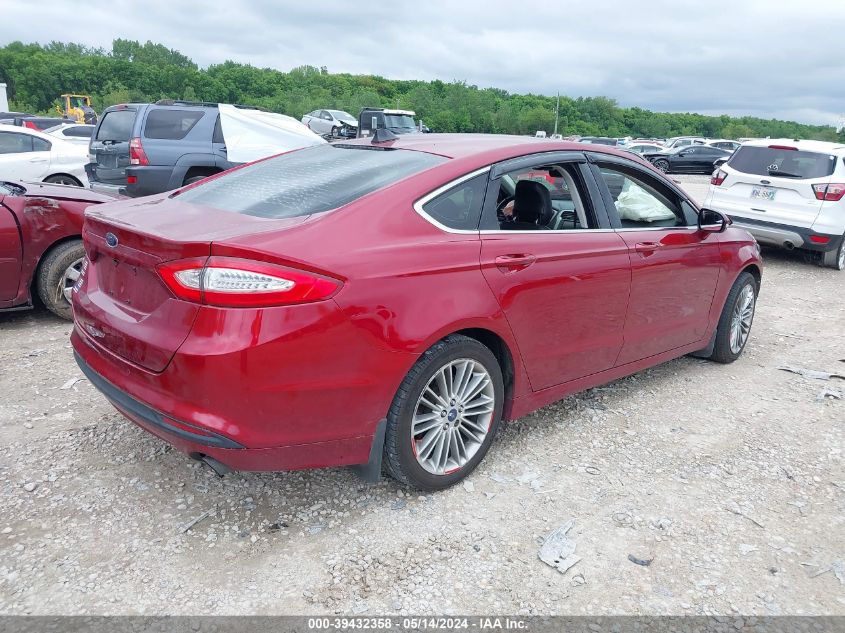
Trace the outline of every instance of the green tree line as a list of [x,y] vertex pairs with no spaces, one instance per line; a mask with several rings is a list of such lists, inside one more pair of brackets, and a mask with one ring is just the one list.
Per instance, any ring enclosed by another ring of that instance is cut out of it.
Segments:
[[[11,109],[39,113],[55,112],[61,92],[89,94],[97,112],[112,104],[134,101],[147,102],[165,98],[248,104],[297,117],[318,108],[342,109],[357,115],[363,106],[411,108],[433,131],[531,134],[537,130],[554,130],[556,97],[532,94],[516,94],[494,88],[482,88],[462,82],[390,80],[379,76],[331,73],[324,67],[302,66],[286,72],[227,61],[203,69],[182,53],[157,43],[115,39],[110,51],[71,43],[54,42],[44,45],[14,42],[0,48],[0,82],[7,82]],[[837,133],[833,127],[751,117],[709,116],[692,113],[659,113],[636,107],[624,108],[608,97],[560,97],[558,131],[563,134],[648,137],[699,135],[710,137],[782,137],[845,141],[845,133]]]

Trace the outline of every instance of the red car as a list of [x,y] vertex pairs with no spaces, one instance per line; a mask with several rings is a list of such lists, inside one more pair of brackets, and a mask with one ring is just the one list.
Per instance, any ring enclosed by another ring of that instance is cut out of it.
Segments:
[[27,309],[33,307],[33,295],[37,294],[44,305],[57,315],[68,320],[72,318],[70,299],[72,287],[79,275],[84,257],[84,249],[81,236],[85,207],[115,199],[77,187],[39,183],[24,183],[0,181],[0,311]]
[[[502,419],[512,420],[571,394],[692,352],[725,363],[741,355],[751,326],[762,271],[758,247],[751,236],[714,211],[700,210],[675,184],[639,158],[602,146],[487,135],[379,135],[376,139],[326,145],[275,156],[171,193],[89,209],[84,232],[87,259],[74,299],[75,326],[72,339],[78,363],[94,385],[130,420],[215,469],[280,470],[359,464],[364,475],[376,478],[383,467],[398,480],[425,489],[444,489],[469,474],[486,454]],[[512,201],[512,215],[500,213]]]

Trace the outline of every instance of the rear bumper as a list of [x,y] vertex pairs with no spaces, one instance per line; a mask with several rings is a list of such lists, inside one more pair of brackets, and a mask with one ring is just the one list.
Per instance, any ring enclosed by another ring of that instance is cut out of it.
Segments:
[[380,421],[373,433],[349,438],[266,448],[247,448],[224,436],[173,419],[131,396],[108,381],[90,367],[79,354],[75,353],[76,362],[89,380],[127,419],[191,457],[211,456],[232,470],[255,471],[281,471],[352,465],[361,467],[361,475],[370,480],[376,480],[379,465],[384,433],[378,434],[385,422]]
[[[126,195],[132,197],[138,197],[156,194],[164,192],[174,188],[171,184],[174,168],[173,166],[135,166],[126,168],[127,177],[130,182],[126,185]],[[131,181],[134,176],[136,182]]]
[[[807,228],[762,221],[745,218],[734,215],[730,215],[733,225],[744,229],[751,233],[759,243],[772,246],[801,249],[819,252],[826,252],[838,249],[844,236],[817,232]],[[826,240],[824,243],[815,242],[812,238]]]
[[[349,321],[332,312],[328,303],[266,309],[261,315],[251,310],[226,310],[203,306],[196,318],[191,333],[161,372],[150,371],[107,350],[76,322],[71,339],[78,363],[93,385],[131,421],[186,453],[208,455],[234,470],[288,470],[370,463],[374,439],[402,377],[418,358],[416,354],[384,350],[370,344]],[[84,309],[75,301],[78,312]]]

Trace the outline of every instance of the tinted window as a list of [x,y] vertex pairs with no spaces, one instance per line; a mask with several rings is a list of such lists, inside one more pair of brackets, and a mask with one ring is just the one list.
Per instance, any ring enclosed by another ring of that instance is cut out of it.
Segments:
[[4,132],[0,132],[0,154],[7,154],[27,152],[32,152],[32,137],[23,134]]
[[481,174],[447,191],[426,203],[423,207],[426,213],[440,223],[452,229],[471,230],[477,230],[488,178],[487,174]]
[[212,139],[212,143],[224,143],[224,139],[220,117],[218,114],[216,121]]
[[92,134],[94,128],[85,126],[76,126],[74,127],[66,128],[63,132],[64,136],[83,138],[90,138]]
[[403,150],[375,150],[365,146],[355,149],[338,145],[323,145],[293,152],[253,164],[179,194],[180,200],[243,214],[269,218],[282,218],[302,216],[332,210],[400,180],[446,161],[444,157],[426,153]]
[[763,176],[775,176],[808,179],[830,176],[834,172],[836,159],[833,155],[804,151],[767,147],[741,146],[735,152],[728,163],[731,168],[744,173]]
[[51,143],[47,140],[36,137],[32,137],[32,141],[33,151],[49,151],[51,148]]
[[105,113],[98,129],[96,139],[98,140],[127,141],[131,138],[133,126],[136,114],[135,110],[116,110]]
[[650,177],[635,170],[621,168],[614,165],[605,165],[600,167],[600,173],[611,195],[620,227],[627,228],[669,227],[687,225],[683,213],[677,203],[677,197],[668,189]]
[[155,139],[182,140],[203,116],[203,111],[153,109],[147,116],[144,132],[145,137]]

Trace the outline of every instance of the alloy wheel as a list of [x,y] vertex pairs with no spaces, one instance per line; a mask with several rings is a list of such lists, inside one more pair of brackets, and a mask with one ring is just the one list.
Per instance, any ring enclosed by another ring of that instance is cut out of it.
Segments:
[[753,286],[749,284],[743,288],[738,297],[734,306],[731,321],[729,342],[732,353],[737,354],[742,350],[749,336],[754,314],[756,300]]
[[663,160],[657,160],[654,164],[660,171],[664,173],[668,171],[669,165],[667,161]]
[[72,288],[81,275],[83,261],[83,257],[74,261],[65,271],[60,281],[56,296],[63,295],[65,300],[70,304],[72,300]]
[[495,395],[493,382],[487,369],[479,362],[473,359],[461,358],[448,363],[435,372],[423,390],[416,404],[411,425],[411,438],[414,455],[422,468],[432,474],[447,475],[457,471],[469,462],[482,446],[490,430],[494,413]]

